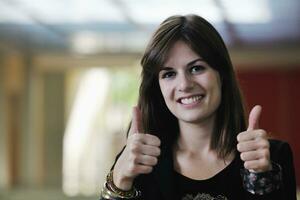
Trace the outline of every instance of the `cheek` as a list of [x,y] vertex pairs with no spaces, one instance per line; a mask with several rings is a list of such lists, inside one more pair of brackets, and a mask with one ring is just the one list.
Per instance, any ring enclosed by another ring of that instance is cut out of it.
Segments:
[[213,73],[209,74],[209,75],[206,80],[206,84],[210,87],[209,88],[213,89],[217,91],[221,91],[221,82],[220,78],[218,74],[211,74]]
[[221,100],[221,82],[219,76],[218,76],[215,74],[210,74],[210,75],[206,77],[205,82],[206,87],[211,93],[216,102],[222,101]]

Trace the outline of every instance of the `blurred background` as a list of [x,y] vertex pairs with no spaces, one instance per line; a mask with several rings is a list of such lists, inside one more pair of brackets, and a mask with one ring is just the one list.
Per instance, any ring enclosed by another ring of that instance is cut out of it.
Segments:
[[191,0],[185,1],[173,0],[0,0],[0,200],[41,199],[45,200],[84,199],[97,199],[105,177],[117,153],[125,143],[125,134],[131,113],[131,107],[136,104],[140,77],[140,58],[152,33],[160,22],[170,15],[194,13],[203,16],[217,28],[228,46],[249,109],[257,103],[263,106],[261,127],[270,132],[273,137],[289,142],[293,150],[297,181],[300,185],[300,131],[298,114],[300,110],[300,0]]

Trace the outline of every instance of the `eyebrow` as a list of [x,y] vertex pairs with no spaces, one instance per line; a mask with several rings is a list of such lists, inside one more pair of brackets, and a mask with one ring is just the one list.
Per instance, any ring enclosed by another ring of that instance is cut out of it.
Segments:
[[[190,66],[194,64],[198,61],[204,61],[204,59],[202,58],[198,58],[194,60],[193,60],[186,64],[188,65],[185,66]],[[172,67],[163,67],[158,71],[163,71],[164,70],[169,71],[173,69]]]

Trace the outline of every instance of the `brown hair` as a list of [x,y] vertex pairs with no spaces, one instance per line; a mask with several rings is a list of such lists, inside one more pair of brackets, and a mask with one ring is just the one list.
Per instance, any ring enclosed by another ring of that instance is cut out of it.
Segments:
[[214,69],[219,73],[222,83],[221,94],[222,94],[220,106],[217,110],[216,120],[211,142],[211,148],[215,149],[220,157],[224,158],[236,148],[236,135],[240,132],[245,130],[246,126],[243,101],[227,49],[221,37],[214,27],[207,21],[201,17],[196,15],[190,15],[182,16],[176,15],[168,18],[162,22],[152,37],[146,49],[141,61],[142,69],[142,79],[139,94],[139,106],[141,110],[143,118],[143,131],[156,135],[162,140],[162,144],[169,145],[173,143],[177,138],[179,133],[178,120],[168,109],[162,96],[158,81],[158,73],[160,68],[164,63],[169,50],[176,41],[181,40],[185,42],[192,50],[198,54]]

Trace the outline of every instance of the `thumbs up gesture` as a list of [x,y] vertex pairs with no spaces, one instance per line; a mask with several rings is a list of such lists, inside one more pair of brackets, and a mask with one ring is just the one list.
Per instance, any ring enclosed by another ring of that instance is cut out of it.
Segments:
[[244,162],[244,167],[249,170],[255,172],[264,172],[272,169],[270,158],[269,142],[267,138],[267,134],[265,130],[259,129],[259,121],[262,109],[263,108],[257,105],[253,107],[249,115],[249,123],[247,131],[242,132],[238,134],[237,139],[238,141],[237,148],[240,153],[241,158]]
[[138,107],[134,107],[133,110],[131,126],[127,140],[127,143],[125,148],[121,155],[118,159],[115,165],[113,172],[113,180],[115,185],[119,188],[123,190],[129,190],[132,186],[135,177],[136,177],[140,174],[146,174],[151,172],[158,161],[158,157],[160,154],[160,139],[154,135],[148,134],[143,133],[142,126],[142,118],[141,113]]

